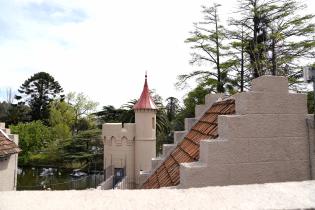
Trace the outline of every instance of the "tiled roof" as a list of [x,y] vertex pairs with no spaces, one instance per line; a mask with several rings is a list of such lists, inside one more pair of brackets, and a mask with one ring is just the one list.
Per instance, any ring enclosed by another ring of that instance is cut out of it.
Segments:
[[19,152],[22,151],[18,146],[16,143],[15,143],[10,139],[6,136],[2,130],[0,130],[0,157],[2,157],[14,154]]
[[157,108],[157,107],[151,97],[150,94],[147,82],[147,75],[145,75],[145,81],[142,93],[139,99],[135,105],[134,105],[133,109],[136,110],[147,109],[152,110],[156,110]]
[[178,185],[180,181],[180,176],[179,171],[180,163],[199,161],[199,145],[201,140],[210,139],[214,139],[218,137],[218,130],[217,123],[218,115],[227,115],[235,113],[235,103],[234,99],[228,99],[223,101],[217,102],[210,107],[209,109],[199,120],[191,129],[185,137],[170,154],[156,170],[152,173],[141,187],[147,189],[165,187]]

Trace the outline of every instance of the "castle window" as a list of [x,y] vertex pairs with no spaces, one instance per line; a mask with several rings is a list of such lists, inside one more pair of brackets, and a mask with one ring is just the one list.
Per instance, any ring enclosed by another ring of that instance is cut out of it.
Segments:
[[152,121],[152,129],[155,129],[155,118],[153,116]]
[[113,136],[112,135],[111,139],[110,139],[108,144],[111,145],[113,145],[111,144],[115,141],[115,137]]
[[124,135],[121,140],[122,140],[122,144],[127,145],[128,140]]

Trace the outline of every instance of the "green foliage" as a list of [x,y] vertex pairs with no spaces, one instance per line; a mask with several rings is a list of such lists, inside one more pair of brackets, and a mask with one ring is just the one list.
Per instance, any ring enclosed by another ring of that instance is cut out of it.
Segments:
[[69,128],[73,126],[75,119],[75,112],[74,108],[70,105],[63,101],[58,101],[54,100],[56,101],[51,102],[50,107],[50,114],[49,123],[51,126],[55,126],[59,124],[64,124],[68,126]]
[[[98,103],[93,101],[89,100],[87,96],[82,93],[78,93],[78,94],[74,92],[70,92],[66,97],[66,99],[67,103],[71,105],[74,111],[74,123],[72,127],[72,131],[74,134],[74,132],[78,133],[79,131],[80,126],[79,125],[79,121],[84,118],[87,120],[90,120],[90,118],[85,118],[87,117],[92,113],[94,112],[98,105]],[[87,124],[91,124],[91,120],[90,122]]]
[[19,135],[19,145],[22,150],[22,151],[19,155],[19,161],[22,161],[22,163],[26,163],[30,159],[30,155],[34,153],[38,153],[46,146],[52,142],[52,135],[50,130],[49,127],[45,126],[41,121],[32,121],[34,122],[26,123],[19,123],[16,125],[11,125],[10,128],[12,132]]
[[53,100],[58,98],[63,99],[64,95],[60,94],[64,91],[60,85],[52,76],[45,72],[40,72],[35,74],[25,81],[20,87],[18,91],[20,95],[16,95],[15,98],[18,102],[19,105],[27,105],[31,108],[30,114],[32,120],[41,120],[46,123],[49,118],[49,103]]
[[184,130],[184,119],[194,117],[195,111],[195,106],[199,104],[204,104],[205,102],[205,96],[208,94],[209,90],[204,88],[203,86],[197,86],[196,88],[188,93],[186,98],[184,100],[184,106],[176,116],[176,117],[173,123],[174,127],[174,130]]
[[225,45],[226,34],[223,25],[221,25],[218,13],[218,8],[222,5],[215,4],[210,7],[202,6],[202,12],[204,16],[203,21],[194,24],[194,31],[191,32],[191,37],[187,38],[184,42],[191,44],[191,49],[193,50],[192,57],[191,64],[208,64],[213,68],[207,71],[195,71],[189,74],[179,76],[177,86],[185,84],[186,80],[193,77],[198,79],[200,83],[208,85],[212,91],[217,92],[226,92],[226,84],[229,83],[228,73],[229,69],[227,65],[223,59],[226,55],[226,50],[228,50],[228,45]]
[[179,100],[177,98],[173,97],[169,97],[166,99],[167,103],[167,104],[165,108],[166,108],[166,113],[167,117],[170,122],[174,120],[176,116],[176,115],[179,111],[181,108],[179,102]]
[[245,50],[249,59],[246,65],[251,70],[253,78],[266,74],[288,76],[291,87],[298,87],[300,82],[302,60],[306,60],[314,56],[314,52],[315,42],[314,38],[315,26],[312,22],[314,15],[304,14],[305,5],[300,4],[297,0],[244,0],[240,1],[239,10],[240,16],[236,19],[231,19],[230,24],[237,27],[231,30],[234,31],[243,31],[243,36],[240,40],[240,34],[235,32],[234,35],[238,34],[238,38],[234,39],[239,41],[245,45]]
[[185,42],[191,44],[191,49],[193,50],[191,63],[205,64],[209,64],[210,69],[203,69],[186,74],[179,75],[177,85],[180,86],[186,83],[186,81],[192,78],[196,78],[197,83],[213,92],[225,92],[234,93],[239,90],[242,91],[249,88],[250,80],[266,74],[285,76],[289,77],[290,88],[296,90],[301,90],[305,87],[300,85],[302,75],[301,66],[311,59],[315,57],[315,25],[313,22],[314,15],[304,13],[305,6],[295,0],[241,0],[239,4],[236,18],[230,18],[228,30],[224,29],[220,23],[217,13],[219,5],[215,4],[211,7],[203,6],[202,14],[204,15],[204,20],[194,24],[194,30],[191,35]]

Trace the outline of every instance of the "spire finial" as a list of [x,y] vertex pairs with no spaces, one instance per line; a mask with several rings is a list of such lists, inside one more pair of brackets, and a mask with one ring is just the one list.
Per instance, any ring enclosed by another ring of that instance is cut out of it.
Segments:
[[145,79],[147,79],[147,69],[145,72]]

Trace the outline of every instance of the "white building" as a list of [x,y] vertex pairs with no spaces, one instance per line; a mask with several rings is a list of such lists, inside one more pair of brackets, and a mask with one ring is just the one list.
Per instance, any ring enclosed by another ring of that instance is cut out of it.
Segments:
[[142,174],[151,170],[151,159],[156,157],[156,114],[157,108],[150,95],[147,80],[147,76],[145,76],[145,81],[143,90],[141,95],[134,107],[135,117],[135,123],[105,123],[102,127],[102,134],[104,146],[104,168],[108,171],[114,169],[114,184],[120,181],[123,177],[127,177],[126,181],[129,187],[132,188],[138,186],[141,181],[141,174]]
[[16,135],[10,134],[10,129],[6,129],[4,123],[0,123],[0,191],[5,191],[16,190],[17,176],[17,172],[18,154],[21,150],[18,146],[18,135]]

